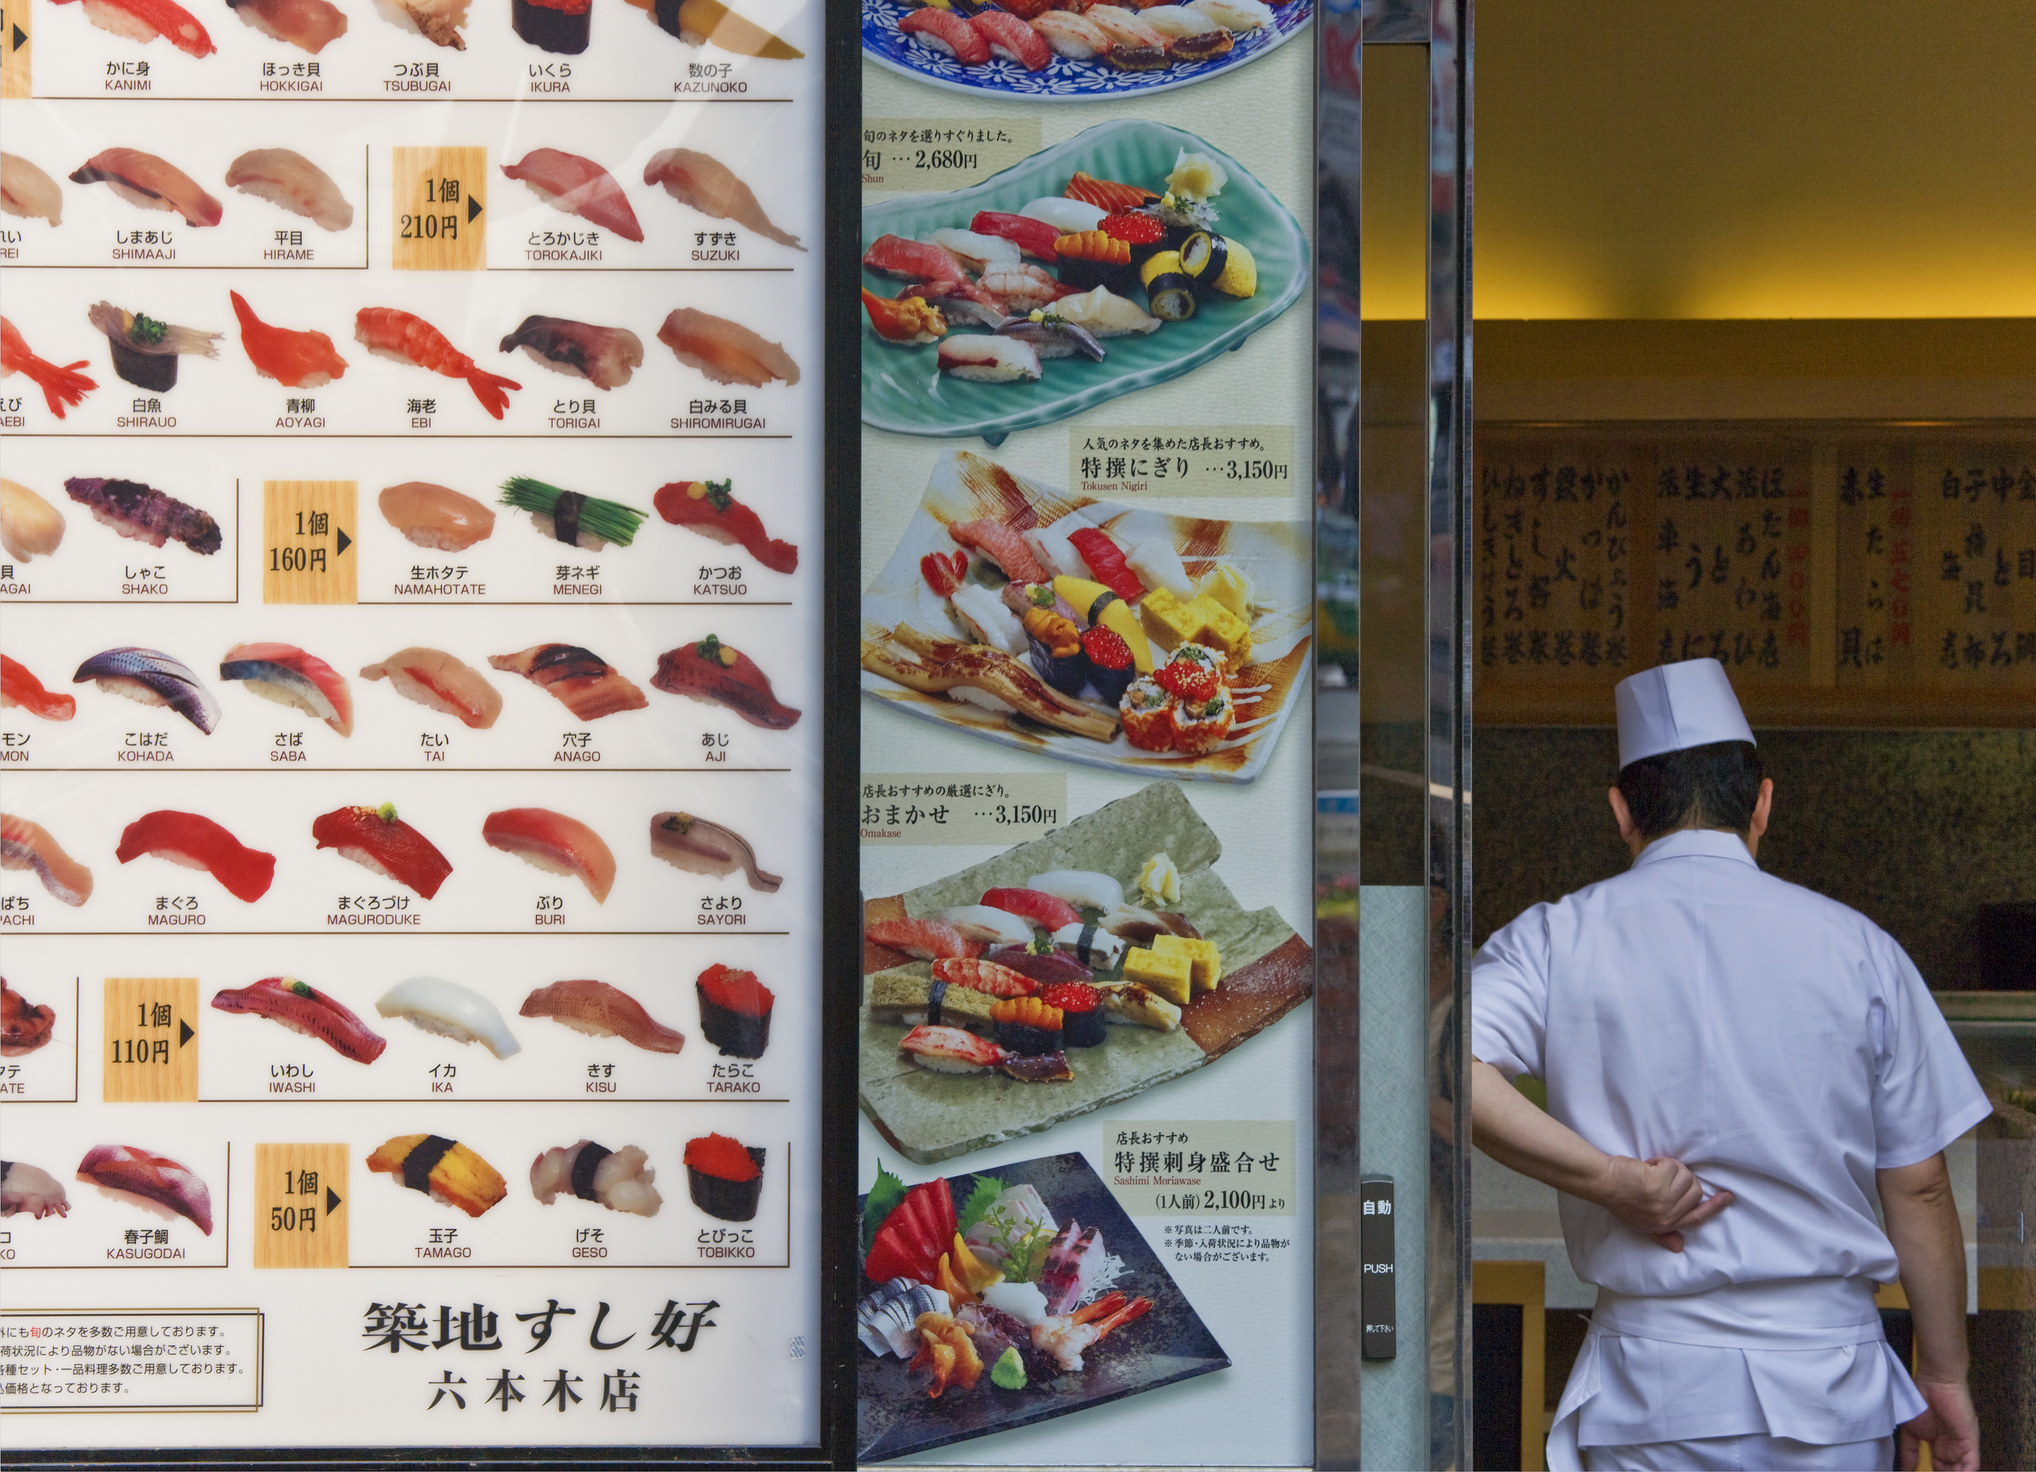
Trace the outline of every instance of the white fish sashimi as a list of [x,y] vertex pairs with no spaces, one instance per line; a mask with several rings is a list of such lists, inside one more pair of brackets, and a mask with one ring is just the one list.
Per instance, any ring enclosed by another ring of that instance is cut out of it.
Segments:
[[1036,1283],[1007,1282],[994,1283],[984,1289],[981,1296],[984,1304],[1009,1314],[1028,1327],[1040,1323],[1047,1315],[1047,1296]]
[[1065,233],[1074,233],[1097,228],[1108,213],[1101,208],[1080,200],[1065,197],[1052,196],[1034,199],[1019,212],[1028,217],[1040,220]]
[[1062,297],[1054,303],[1053,310],[1070,322],[1082,327],[1098,338],[1151,333],[1162,325],[1161,319],[1146,312],[1127,299],[1112,292],[1107,287],[1097,286],[1086,292]]
[[965,265],[980,272],[1002,267],[1015,267],[1022,263],[1022,251],[1016,243],[1005,238],[957,228],[945,228],[932,231],[924,237],[924,242],[942,247],[962,260]]
[[1016,915],[984,905],[955,906],[944,911],[936,918],[959,929],[968,938],[988,943],[1027,944],[1033,939],[1033,930],[1029,923]]
[[975,631],[983,642],[1014,656],[1025,656],[1030,645],[1022,625],[996,594],[981,585],[969,584],[958,589],[952,597],[954,607],[969,627]]
[[438,978],[413,977],[394,986],[375,1003],[382,1017],[401,1017],[423,1030],[467,1043],[480,1042],[499,1059],[506,1059],[522,1049],[498,1010],[486,999],[470,989]]
[[1119,908],[1123,902],[1123,889],[1120,882],[1098,871],[1055,870],[1031,877],[1026,887],[1054,896],[1074,905],[1091,907],[1107,911]]

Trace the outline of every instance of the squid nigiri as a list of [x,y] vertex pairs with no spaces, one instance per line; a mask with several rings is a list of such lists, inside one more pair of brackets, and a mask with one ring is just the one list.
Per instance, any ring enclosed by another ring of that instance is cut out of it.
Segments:
[[243,348],[258,373],[291,388],[317,388],[342,376],[348,365],[335,349],[332,339],[322,332],[285,329],[261,321],[238,291],[228,293],[241,326]]
[[498,350],[506,354],[520,348],[532,359],[557,372],[586,379],[600,389],[613,389],[627,384],[644,359],[641,339],[628,329],[602,326],[556,317],[535,315],[526,317],[516,330],[502,339]]
[[[267,200],[290,212],[309,219],[329,232],[345,231],[352,222],[354,210],[330,176],[304,156],[285,147],[250,150],[238,156],[229,167],[224,181],[231,187]],[[323,0],[290,0],[294,3],[323,4]],[[345,19],[340,16],[340,30],[344,31]]]
[[[196,18],[172,0],[82,0],[85,17],[93,26],[125,38],[145,43],[159,36],[169,40],[176,48],[195,58],[203,58],[217,50],[204,27]],[[59,5],[72,0],[52,0]]]
[[614,883],[616,867],[612,852],[595,831],[579,820],[546,808],[524,807],[491,812],[484,821],[482,838],[489,846],[515,855],[542,871],[578,877],[598,903],[604,903]]
[[202,815],[174,810],[159,810],[145,814],[124,828],[115,857],[124,865],[145,854],[209,873],[229,892],[250,904],[264,896],[273,882],[276,862],[275,855],[247,847],[222,825]]
[[362,668],[360,677],[373,681],[387,678],[398,696],[455,717],[471,729],[491,728],[503,708],[501,694],[479,672],[446,652],[428,647],[412,646],[397,651],[379,663]]
[[748,185],[719,161],[704,153],[684,148],[670,148],[655,154],[644,169],[644,184],[660,185],[677,201],[713,218],[729,219],[776,242],[802,251],[806,249],[797,237],[774,226]]
[[415,315],[397,308],[361,308],[356,315],[356,340],[377,355],[468,382],[480,404],[496,419],[502,419],[509,401],[505,390],[520,390],[521,384],[477,367],[473,359],[457,350],[436,328]]
[[277,703],[291,706],[323,721],[343,737],[352,734],[352,701],[344,676],[324,661],[292,645],[273,642],[241,643],[228,651],[221,663],[220,676],[223,680],[244,682],[250,692]]
[[605,169],[587,158],[551,148],[539,148],[528,152],[520,162],[501,166],[506,177],[527,184],[542,200],[564,213],[576,215],[639,244],[644,240],[642,229],[622,189]]
[[690,308],[678,308],[668,315],[657,336],[683,362],[698,369],[712,381],[720,384],[741,383],[760,388],[776,379],[791,385],[799,382],[800,370],[780,344],[768,341],[748,328],[724,318]]
[[41,718],[54,721],[72,720],[76,711],[76,697],[47,690],[29,669],[4,654],[0,654],[0,707],[20,707]]
[[25,372],[41,389],[50,412],[60,419],[66,417],[67,408],[80,403],[86,394],[98,386],[94,380],[78,370],[85,368],[87,359],[60,366],[37,356],[11,321],[0,315],[0,379],[18,372]]
[[398,984],[377,1000],[376,1009],[383,1017],[400,1017],[425,1031],[466,1043],[480,1042],[499,1059],[507,1059],[522,1048],[493,1004],[472,989],[439,978],[418,975]]
[[23,562],[54,552],[61,543],[66,527],[65,519],[58,508],[33,491],[11,480],[0,478],[0,543],[13,558]]
[[312,832],[318,849],[333,848],[342,856],[415,891],[427,899],[433,898],[453,869],[440,851],[416,829],[398,818],[393,804],[384,803],[381,807],[348,806],[321,815],[313,821]]
[[223,217],[223,206],[188,175],[160,157],[136,149],[118,147],[102,150],[69,176],[73,183],[104,182],[116,195],[144,209],[176,212],[193,228],[217,226]]
[[666,522],[686,527],[723,545],[739,545],[769,569],[787,575],[797,570],[798,548],[790,542],[770,537],[757,513],[732,495],[732,480],[672,482],[660,488],[653,496],[653,506]]
[[74,907],[83,905],[93,891],[93,876],[89,869],[70,857],[50,834],[38,824],[11,814],[0,813],[0,869],[34,872],[52,895],[62,903]]
[[0,150],[0,210],[15,217],[44,219],[53,227],[61,224],[62,198],[60,186],[36,164],[20,156]]

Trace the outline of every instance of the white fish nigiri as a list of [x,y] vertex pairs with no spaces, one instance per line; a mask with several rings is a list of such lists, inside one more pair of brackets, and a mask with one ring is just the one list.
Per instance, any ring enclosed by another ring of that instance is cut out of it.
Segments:
[[1068,538],[1072,531],[1087,528],[1090,524],[1078,516],[1069,514],[1054,522],[1029,529],[1022,533],[1022,538],[1030,551],[1054,574],[1087,578],[1089,570]]
[[377,1001],[376,1009],[384,1017],[401,1017],[421,1029],[465,1043],[480,1042],[499,1059],[506,1059],[522,1049],[498,1010],[482,996],[468,988],[438,978],[419,976],[400,982]]
[[1111,911],[1123,904],[1123,889],[1120,882],[1097,871],[1057,870],[1033,876],[1025,887],[1062,899],[1070,904]]
[[1187,8],[1195,10],[1229,31],[1238,32],[1260,29],[1274,23],[1274,12],[1259,0],[1187,0]]
[[1081,200],[1057,196],[1050,196],[1032,200],[1019,213],[1041,221],[1065,233],[1077,233],[1099,227],[1107,212],[1101,208]]
[[1133,334],[1149,334],[1163,325],[1161,320],[1103,286],[1097,286],[1086,292],[1063,297],[1054,303],[1053,310],[1070,322],[1082,327],[1096,337],[1103,338]]
[[937,918],[961,931],[967,938],[988,943],[1027,944],[1034,938],[1031,926],[1018,916],[984,905],[954,906],[941,912]]
[[1017,243],[1000,236],[993,236],[958,228],[935,229],[924,237],[925,242],[945,249],[962,260],[965,265],[980,272],[999,267],[1016,267],[1021,263],[1022,253]]
[[957,612],[984,643],[1015,657],[1023,657],[1029,649],[1028,639],[1018,618],[987,588],[977,584],[965,584],[952,595],[952,602]]

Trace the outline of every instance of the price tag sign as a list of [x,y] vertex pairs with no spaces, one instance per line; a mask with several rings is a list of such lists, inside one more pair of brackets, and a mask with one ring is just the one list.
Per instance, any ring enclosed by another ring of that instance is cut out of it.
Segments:
[[198,981],[193,978],[107,978],[104,985],[103,1101],[144,1103],[195,1102],[198,1097]]
[[264,483],[263,600],[270,604],[354,604],[358,556],[351,551],[356,526],[357,482],[348,481],[273,481]]
[[1043,143],[1039,118],[978,120],[963,118],[868,118],[863,119],[862,183],[865,190],[889,192],[926,192],[951,190],[976,183],[1039,152]]
[[255,1207],[253,1265],[257,1268],[345,1268],[348,1264],[349,1151],[345,1144],[310,1143],[302,1144],[257,1144],[255,1151]]
[[1252,1217],[1294,1216],[1298,1182],[1293,1121],[1122,1121],[1104,1123],[1101,1173],[1124,1210],[1132,1216],[1166,1216],[1191,1221],[1217,1214]]
[[393,269],[401,270],[482,270],[486,267],[485,224],[481,218],[486,206],[487,169],[486,150],[481,147],[397,147],[392,150],[391,216]]
[[1298,492],[1294,428],[1290,425],[1077,426],[1069,435],[1069,484],[1088,496],[1123,500],[1151,496],[1292,499]]
[[0,6],[0,98],[23,99],[31,96],[31,9],[29,0],[9,0]]
[[1063,825],[1068,816],[1065,774],[970,773],[946,774],[865,772],[860,785],[861,834],[864,845],[1004,845],[1042,835]]

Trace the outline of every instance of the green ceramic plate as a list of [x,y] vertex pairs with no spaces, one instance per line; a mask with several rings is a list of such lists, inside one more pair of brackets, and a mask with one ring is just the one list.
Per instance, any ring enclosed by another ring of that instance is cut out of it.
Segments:
[[[1233,158],[1184,130],[1147,120],[1127,119],[1100,124],[964,191],[893,198],[863,210],[863,248],[885,233],[917,238],[940,227],[966,228],[978,210],[1017,212],[1037,197],[1060,195],[1073,172],[1159,189],[1181,149],[1208,154],[1225,168],[1229,182],[1215,200],[1220,231],[1248,246],[1258,265],[1258,292],[1250,299],[1209,298],[1187,322],[1166,324],[1149,335],[1106,338],[1103,362],[1080,357],[1045,360],[1037,382],[994,384],[955,379],[938,373],[935,345],[904,349],[881,340],[864,319],[862,345],[862,418],[874,428],[907,434],[944,437],[979,435],[994,445],[1014,431],[1047,424],[1188,372],[1235,348],[1294,304],[1305,285],[1309,251],[1302,229],[1290,211]],[[864,285],[888,298],[905,283],[864,271]],[[1221,406],[1220,384],[1211,383],[1210,412]]]

